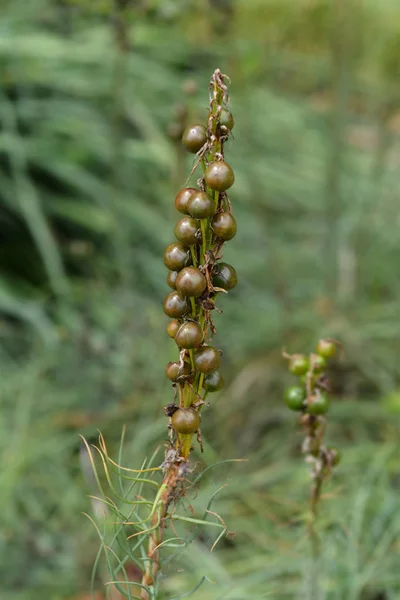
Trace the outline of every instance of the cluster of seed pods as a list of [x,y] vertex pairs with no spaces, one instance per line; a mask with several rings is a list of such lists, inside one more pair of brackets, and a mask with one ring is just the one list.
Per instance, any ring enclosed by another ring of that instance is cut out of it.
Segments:
[[290,410],[302,412],[300,422],[304,429],[306,434],[302,449],[304,454],[309,457],[311,461],[318,461],[318,468],[328,473],[330,469],[338,464],[340,460],[340,452],[335,448],[327,448],[323,446],[323,439],[326,427],[326,416],[330,407],[330,388],[326,370],[328,366],[328,361],[335,356],[338,343],[333,340],[320,339],[317,344],[315,352],[307,356],[303,354],[295,354],[289,355],[284,352],[284,356],[288,361],[288,368],[291,374],[298,378],[298,383],[285,389],[284,400]]
[[175,206],[181,217],[174,229],[176,241],[167,246],[164,253],[164,263],[168,270],[167,283],[172,290],[164,299],[164,311],[170,319],[167,328],[168,335],[175,340],[179,350],[179,360],[167,364],[166,373],[176,390],[177,401],[168,405],[165,410],[170,422],[173,439],[180,457],[188,459],[192,435],[197,433],[200,442],[200,411],[206,400],[208,393],[217,391],[225,385],[219,369],[221,352],[210,343],[215,331],[212,316],[218,294],[227,292],[237,285],[237,276],[234,268],[221,260],[223,245],[235,236],[237,228],[227,191],[234,184],[234,172],[224,158],[224,144],[231,134],[234,122],[229,106],[226,77],[216,69],[210,83],[210,106],[206,125],[198,124],[189,125],[183,133],[182,142],[185,148],[196,156],[193,171],[202,166],[203,174],[197,182],[197,187],[186,187],[180,190],[175,199]]

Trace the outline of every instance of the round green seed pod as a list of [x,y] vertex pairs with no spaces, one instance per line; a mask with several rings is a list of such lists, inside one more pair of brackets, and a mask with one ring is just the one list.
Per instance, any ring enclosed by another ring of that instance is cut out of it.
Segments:
[[210,392],[214,392],[218,391],[224,387],[224,379],[219,371],[214,371],[204,376],[203,386],[206,391]]
[[182,218],[176,225],[174,231],[175,237],[182,243],[186,246],[190,246],[198,243],[200,227],[200,222],[192,217],[187,216]]
[[198,297],[202,295],[206,288],[207,284],[206,278],[200,271],[200,270],[194,267],[186,267],[180,271],[176,280],[176,288],[183,296],[192,297]]
[[226,109],[222,109],[221,111],[219,121],[220,119],[220,125],[225,127],[230,130],[232,130],[234,126],[234,119],[231,113],[231,112]]
[[312,397],[307,405],[307,413],[314,415],[322,415],[328,412],[330,404],[329,397],[327,393],[318,389],[318,392]]
[[313,368],[313,372],[318,374],[326,370],[327,366],[327,361],[323,356],[316,354],[318,355],[313,355],[313,361],[312,359]]
[[216,161],[209,164],[206,169],[204,175],[205,181],[207,186],[214,190],[221,192],[226,190],[230,188],[233,184],[235,180],[234,172],[233,171],[229,164],[224,161]]
[[191,196],[188,203],[188,210],[189,214],[193,217],[197,219],[205,219],[214,215],[216,209],[214,201],[204,192],[198,191]]
[[187,435],[194,434],[199,428],[201,420],[200,415],[196,409],[191,407],[189,408],[180,408],[172,415],[171,419],[171,423],[174,430],[178,433],[183,435]]
[[176,289],[176,285],[175,284],[178,273],[178,271],[169,271],[166,279],[168,286],[172,289]]
[[236,270],[230,265],[227,263],[221,262],[215,264],[213,271],[212,282],[214,287],[219,287],[228,291],[234,288],[237,284],[238,280]]
[[227,212],[220,212],[213,217],[211,222],[211,226],[216,236],[225,241],[231,240],[236,234],[237,230],[237,226],[236,221],[234,217],[231,213]]
[[304,375],[308,371],[310,366],[308,357],[303,354],[293,354],[289,359],[289,371],[294,375],[299,376]]
[[194,351],[194,364],[197,371],[207,374],[218,369],[220,364],[220,355],[219,351],[214,348],[210,346],[203,346]]
[[193,124],[186,127],[183,134],[182,138],[182,142],[184,146],[189,152],[193,153],[197,153],[203,146],[207,140],[207,130],[203,125],[199,124]]
[[187,321],[181,325],[176,333],[175,338],[176,344],[181,348],[187,349],[191,349],[196,348],[200,346],[203,340],[203,332],[200,326],[197,322],[191,321]]
[[173,319],[168,323],[167,328],[167,332],[170,337],[174,339],[177,332],[181,325],[181,324],[177,319]]
[[190,308],[186,297],[182,296],[178,291],[171,291],[166,297],[164,301],[163,308],[166,315],[172,318],[177,318],[181,317],[187,313]]
[[324,359],[328,359],[333,358],[333,357],[336,353],[336,345],[333,341],[322,339],[320,339],[317,344],[316,350],[317,354],[324,358]]
[[190,264],[191,260],[189,248],[185,247],[182,243],[176,242],[171,244],[165,249],[164,254],[164,263],[166,267],[170,270],[175,271],[179,271],[186,266]]
[[189,214],[188,209],[188,203],[192,195],[198,191],[196,188],[187,187],[189,188],[184,188],[179,191],[175,199],[175,206],[178,211],[184,214]]
[[169,362],[166,367],[165,371],[168,378],[173,382],[177,381],[179,377],[185,376],[189,376],[191,373],[191,368],[189,364],[185,362],[183,366],[178,362]]
[[285,390],[284,398],[285,402],[289,409],[296,411],[301,411],[305,407],[306,391],[304,387],[298,386],[291,386]]

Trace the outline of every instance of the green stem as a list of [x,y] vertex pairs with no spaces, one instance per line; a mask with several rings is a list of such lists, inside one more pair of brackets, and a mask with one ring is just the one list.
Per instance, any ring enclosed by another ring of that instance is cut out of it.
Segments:
[[309,600],[318,600],[319,596],[319,570],[320,548],[320,540],[317,531],[317,507],[321,491],[322,479],[318,478],[314,485],[311,500],[311,512],[308,529],[311,551],[311,562],[309,576]]
[[197,262],[195,250],[193,245],[190,246],[191,255],[194,268],[195,267],[197,267]]
[[179,438],[181,443],[181,454],[184,458],[188,458],[190,453],[191,441],[193,436],[191,434],[189,435],[185,435],[179,434]]
[[198,394],[201,395],[205,375],[206,374],[202,373],[200,375],[198,387]]
[[202,249],[201,264],[204,264],[207,250],[207,233],[206,229],[207,221],[206,219],[201,219],[200,224],[201,224],[202,242]]
[[219,192],[215,190],[213,192],[213,196],[215,207],[215,212],[216,212],[218,208],[219,198]]
[[190,297],[191,306],[192,310],[192,317],[195,318],[196,318],[196,312],[197,314],[195,301],[194,297]]
[[192,369],[195,370],[193,354],[193,349],[190,349],[189,352],[190,360]]
[[188,408],[192,403],[191,396],[191,391],[190,386],[186,383],[184,387],[183,394],[183,406],[184,408]]
[[205,334],[204,330],[205,318],[205,317],[203,309],[202,308],[200,314],[199,318],[199,322],[200,326]]

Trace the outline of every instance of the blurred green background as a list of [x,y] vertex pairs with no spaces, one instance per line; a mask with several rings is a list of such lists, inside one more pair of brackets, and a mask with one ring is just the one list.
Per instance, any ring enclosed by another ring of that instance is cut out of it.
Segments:
[[[206,531],[166,570],[162,598],[169,599],[189,590],[206,574],[209,579],[191,596],[195,599],[307,598],[308,550],[304,524],[310,480],[299,452],[302,438],[295,417],[282,404],[282,389],[289,381],[280,349],[309,352],[321,335],[335,337],[343,343],[346,356],[331,367],[335,394],[327,440],[343,450],[343,462],[325,489],[321,522],[324,538],[321,573],[324,600],[399,600],[400,510],[399,503],[400,321],[400,137],[400,5],[388,0],[2,0],[0,22],[0,404],[0,597],[10,600],[85,600],[99,543],[91,523],[80,513],[92,511],[88,494],[94,491],[81,469],[79,432],[94,441],[100,428],[110,446],[117,445],[124,423],[127,427],[124,464],[136,468],[166,439],[162,407],[173,398],[164,375],[164,364],[176,356],[176,348],[166,334],[162,300],[167,291],[162,255],[164,246],[173,240],[175,194],[185,183],[192,163],[179,144],[183,123],[206,118],[209,78],[217,66],[231,77],[231,105],[235,120],[234,138],[225,153],[237,176],[231,199],[240,230],[225,250],[225,259],[237,268],[241,285],[220,302],[216,342],[224,352],[225,391],[213,397],[203,422],[204,465],[228,458],[248,458],[248,463],[215,468],[198,492],[197,503],[227,482],[214,507],[237,537],[223,542],[210,554],[213,537]],[[105,578],[95,582],[102,600]]]

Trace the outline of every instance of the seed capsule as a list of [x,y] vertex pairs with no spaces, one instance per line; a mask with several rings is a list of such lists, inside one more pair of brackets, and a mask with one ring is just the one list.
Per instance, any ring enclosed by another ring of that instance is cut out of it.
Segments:
[[293,375],[300,376],[306,374],[309,369],[309,360],[305,355],[301,354],[295,354],[290,357],[289,362],[289,370]]
[[327,361],[324,357],[317,354],[312,356],[312,360],[313,370],[314,373],[320,373],[326,370],[327,366]]
[[182,138],[182,142],[184,146],[189,152],[193,153],[197,153],[203,146],[207,140],[207,130],[203,125],[199,124],[188,125],[184,131]]
[[220,364],[220,353],[214,348],[210,346],[204,346],[197,349],[194,354],[194,363],[196,370],[207,374],[218,369]]
[[333,357],[336,353],[336,347],[335,343],[329,340],[320,339],[318,342],[316,349],[317,354],[321,356],[325,359],[329,359]]
[[191,368],[189,364],[185,362],[182,367],[180,362],[169,362],[166,367],[165,371],[167,376],[170,380],[175,382],[179,377],[185,376],[189,376],[191,372]]
[[174,339],[179,328],[180,328],[181,324],[177,319],[172,319],[168,324],[167,328],[167,332],[170,337]]
[[167,268],[173,271],[180,271],[184,267],[190,264],[190,254],[189,249],[179,242],[176,242],[171,244],[165,249],[164,254],[164,263]]
[[235,180],[234,173],[232,169],[229,164],[224,161],[216,161],[209,164],[206,169],[204,176],[207,187],[208,186],[212,189],[219,191],[224,191],[230,188],[233,184]]
[[214,392],[218,391],[224,387],[224,379],[219,371],[214,371],[205,376],[203,384],[203,388],[209,392]]
[[169,271],[166,279],[168,286],[173,289],[176,289],[176,285],[175,284],[178,273],[177,271]]
[[182,243],[187,246],[193,245],[198,243],[198,238],[200,227],[199,221],[190,216],[184,217],[176,224],[174,231],[175,237]]
[[237,274],[235,270],[232,266],[227,263],[222,262],[215,265],[212,280],[213,286],[222,288],[228,291],[232,289],[236,286],[238,281]]
[[204,192],[198,191],[191,196],[188,202],[188,213],[197,219],[205,219],[209,217],[214,215],[216,209],[214,201]]
[[175,206],[178,211],[184,214],[189,214],[188,209],[188,204],[189,200],[194,193],[198,191],[196,188],[192,188],[184,188],[179,191],[175,199]]
[[310,401],[307,405],[307,413],[314,415],[321,415],[326,413],[329,409],[330,403],[329,398],[327,393],[322,391],[318,390],[318,392],[312,397]]
[[299,411],[303,409],[305,405],[304,401],[306,397],[306,391],[304,387],[298,386],[292,386],[287,388],[285,392],[284,399],[286,404],[290,409],[295,411]]
[[189,435],[195,433],[198,429],[200,425],[201,420],[200,415],[194,408],[190,407],[191,408],[180,408],[172,415],[171,419],[171,423],[174,430],[178,433],[184,435]]
[[187,321],[180,326],[175,336],[175,340],[177,344],[180,348],[188,349],[192,349],[200,346],[203,340],[203,333],[201,328],[199,324],[195,322],[191,321]]
[[231,213],[227,212],[221,212],[216,214],[213,218],[211,222],[211,226],[216,236],[225,241],[231,240],[236,234],[237,228],[236,220]]
[[179,272],[176,281],[176,289],[183,295],[189,297],[199,297],[204,291],[206,289],[207,283],[205,276],[197,268],[191,267],[186,267]]
[[231,113],[226,109],[222,109],[219,117],[220,123],[221,126],[225,126],[227,129],[232,130],[234,126],[234,119]]
[[187,299],[183,296],[177,291],[172,291],[165,297],[163,308],[166,315],[172,318],[178,318],[182,316],[189,311],[189,305]]

